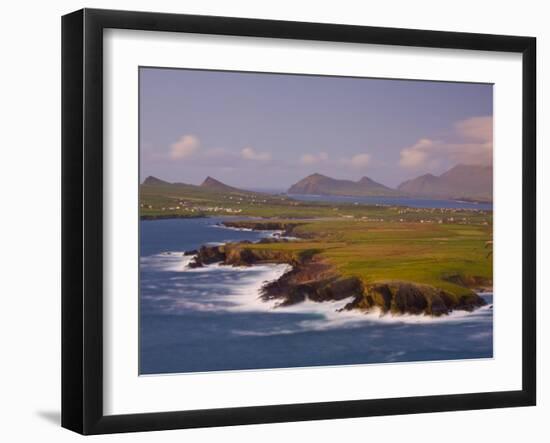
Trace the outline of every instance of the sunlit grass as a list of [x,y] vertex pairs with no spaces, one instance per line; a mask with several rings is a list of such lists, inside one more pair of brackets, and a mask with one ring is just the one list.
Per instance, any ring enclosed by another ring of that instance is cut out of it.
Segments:
[[[297,257],[305,251],[315,251],[317,256],[331,264],[340,274],[357,276],[366,284],[390,280],[403,280],[435,286],[456,294],[468,293],[468,289],[446,280],[450,276],[457,275],[492,280],[492,257],[485,245],[492,240],[492,211],[451,210],[406,208],[395,206],[384,206],[295,201],[285,196],[248,193],[222,193],[193,186],[172,185],[168,186],[140,186],[140,215],[152,217],[159,216],[168,217],[225,216],[229,215],[261,217],[301,224],[294,229],[294,233],[305,240],[283,243],[264,243],[245,246],[257,249],[275,249],[291,253]],[[223,212],[229,209],[240,212]]]

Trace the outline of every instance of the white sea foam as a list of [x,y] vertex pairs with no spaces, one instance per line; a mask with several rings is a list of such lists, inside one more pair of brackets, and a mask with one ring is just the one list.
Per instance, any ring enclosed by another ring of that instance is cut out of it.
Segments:
[[270,238],[280,239],[281,240],[294,241],[301,240],[299,237],[283,235],[285,231],[280,230],[276,230],[274,231],[268,231],[269,233],[267,236]]
[[[237,335],[280,335],[300,332],[359,327],[371,324],[409,324],[455,322],[475,322],[492,321],[492,303],[472,312],[462,311],[454,311],[448,315],[438,317],[408,314],[401,315],[383,314],[378,309],[366,313],[356,310],[342,310],[353,298],[347,298],[339,301],[315,302],[308,299],[295,305],[281,307],[278,300],[264,301],[261,297],[262,287],[267,283],[278,279],[292,268],[287,264],[267,264],[244,267],[227,266],[217,263],[193,269],[187,266],[195,256],[187,256],[182,252],[169,252],[141,258],[142,269],[157,271],[169,271],[183,274],[166,277],[173,283],[156,299],[163,302],[164,310],[173,313],[191,310],[217,312],[258,312],[276,314],[301,314],[310,316],[310,319],[298,321],[288,328],[275,328],[263,331],[249,331],[245,329],[233,331]],[[190,280],[190,274],[197,275]],[[490,292],[483,296],[491,296]]]
[[214,224],[209,226],[211,227],[242,232],[257,232],[262,234],[268,238],[274,238],[284,240],[293,241],[300,240],[300,238],[293,236],[285,236],[283,230],[255,230],[251,228],[247,228],[227,226],[220,224]]
[[[170,310],[195,308],[202,311],[268,311],[275,306],[275,302],[264,302],[260,297],[262,287],[267,283],[278,279],[291,269],[289,265],[283,264],[267,264],[248,267],[238,266],[228,266],[217,263],[201,267],[193,268],[188,266],[195,256],[188,256],[180,251],[157,254],[141,258],[140,263],[142,270],[148,271],[177,273],[166,277],[166,281],[171,281],[169,287],[163,289],[163,293],[158,295],[158,300],[166,301],[165,294],[169,294],[172,301]],[[195,296],[193,300],[187,298],[193,294],[199,294],[200,298]],[[150,283],[144,283],[144,288],[152,289]],[[190,281],[189,274],[196,274]],[[223,279],[229,275],[229,283]]]
[[192,261],[195,256],[191,255],[185,255],[185,251],[174,251],[172,252],[165,252],[149,256],[141,257],[140,260],[140,267],[142,270],[163,271],[171,271],[176,272],[185,270],[190,262]]
[[254,231],[253,229],[249,228],[245,228],[237,227],[227,226],[220,224],[211,224],[213,225],[208,225],[211,227],[225,229],[235,231],[246,232],[250,232]]
[[291,266],[284,264],[267,264],[265,265],[241,268],[237,267],[233,268],[247,274],[246,277],[239,280],[239,284],[234,287],[230,292],[229,298],[234,305],[229,310],[248,312],[246,311],[253,311],[272,312],[276,305],[276,301],[264,301],[261,297],[261,291],[264,285],[270,282],[278,280],[281,276],[291,270]]
[[370,324],[425,324],[475,322],[484,321],[492,321],[488,311],[493,305],[484,306],[473,312],[459,311],[453,311],[449,315],[437,317],[426,315],[420,315],[406,314],[402,315],[382,314],[380,310],[375,309],[367,313],[356,310],[340,310],[353,299],[349,298],[338,301],[332,301],[319,303],[308,300],[291,306],[272,309],[268,312],[279,313],[312,314],[316,316],[309,320],[299,321],[295,329],[274,329],[266,331],[256,331],[238,330],[233,332],[238,335],[256,335],[265,336],[295,333],[309,331],[323,331],[332,329],[353,328],[366,326]]

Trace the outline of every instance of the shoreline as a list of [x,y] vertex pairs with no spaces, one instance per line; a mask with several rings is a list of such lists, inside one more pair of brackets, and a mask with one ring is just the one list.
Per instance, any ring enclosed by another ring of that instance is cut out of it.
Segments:
[[486,204],[493,204],[493,200],[479,198],[481,199],[463,197],[465,198],[442,197],[423,195],[409,195],[405,194],[401,195],[350,195],[328,194],[312,194],[290,193],[285,194],[291,198],[307,197],[323,199],[324,198],[336,198],[355,199],[359,198],[386,199],[418,200],[445,201],[451,201],[459,203]]
[[213,217],[208,215],[194,215],[180,214],[182,215],[176,214],[169,214],[163,215],[165,214],[154,215],[144,214],[140,214],[140,221],[144,220],[145,221],[149,221],[169,219],[191,219],[204,218],[208,218]]
[[[470,292],[460,296],[429,285],[408,281],[394,280],[377,282],[366,285],[357,277],[339,275],[329,263],[318,257],[316,252],[297,257],[287,252],[272,250],[265,250],[250,248],[251,242],[245,241],[216,246],[201,246],[194,261],[188,265],[193,268],[215,263],[234,266],[250,266],[269,263],[290,265],[291,269],[276,280],[263,285],[260,296],[265,301],[275,301],[277,307],[288,307],[308,301],[317,302],[334,302],[346,299],[351,299],[340,311],[356,311],[367,313],[379,310],[384,314],[395,316],[407,314],[434,317],[446,316],[455,311],[473,312],[487,303],[474,289],[492,292],[492,287],[480,284],[479,278],[474,278],[472,287],[467,285],[468,279],[459,278],[462,287],[467,288]],[[219,223],[228,229],[250,229],[254,231],[282,231],[283,235],[291,235],[297,239],[294,229],[303,223],[243,220]],[[284,243],[284,241],[266,238],[257,243]]]

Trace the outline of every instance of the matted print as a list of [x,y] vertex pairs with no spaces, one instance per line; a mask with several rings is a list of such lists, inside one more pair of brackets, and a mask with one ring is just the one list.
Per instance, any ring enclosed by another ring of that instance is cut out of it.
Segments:
[[492,230],[493,210],[493,84],[199,70],[140,67],[139,72],[140,204],[140,374],[157,374],[488,358],[493,356]]

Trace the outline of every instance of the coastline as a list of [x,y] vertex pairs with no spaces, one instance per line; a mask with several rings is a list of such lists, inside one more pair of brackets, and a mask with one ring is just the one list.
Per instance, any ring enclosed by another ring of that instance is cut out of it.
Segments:
[[[161,373],[227,370],[240,370],[244,367],[255,368],[298,367],[302,366],[381,363],[399,361],[444,360],[462,358],[490,358],[492,354],[492,324],[493,314],[491,293],[485,296],[487,305],[472,312],[454,310],[450,315],[434,316],[409,314],[393,315],[374,308],[368,312],[342,309],[353,300],[316,302],[309,300],[291,305],[276,307],[283,299],[261,300],[260,293],[265,283],[278,280],[288,268],[283,265],[261,264],[239,267],[216,263],[200,269],[189,269],[183,265],[193,257],[184,253],[198,249],[203,243],[213,243],[250,241],[250,248],[302,249],[313,242],[306,240],[283,243],[255,244],[260,238],[269,236],[270,232],[240,232],[213,227],[221,218],[151,223],[143,223],[142,273],[140,271],[142,326],[141,334],[143,371],[147,373]],[[309,236],[311,228],[298,227],[295,234]],[[197,353],[197,340],[209,344]]]
[[178,214],[154,214],[156,215],[150,214],[140,214],[140,220],[151,220],[174,219],[188,219],[205,218],[210,217],[209,215],[197,214],[198,215]]
[[[215,263],[232,266],[250,266],[269,263],[291,265],[290,269],[274,281],[265,283],[261,289],[260,298],[264,301],[274,301],[277,307],[287,307],[310,301],[319,303],[326,302],[336,302],[346,299],[351,300],[338,311],[358,311],[364,313],[379,311],[384,315],[396,316],[409,314],[414,315],[421,315],[434,318],[448,315],[455,311],[471,312],[487,304],[484,300],[473,288],[484,291],[493,289],[488,285],[481,285],[480,279],[458,279],[462,286],[468,289],[468,293],[460,296],[429,285],[400,280],[380,281],[368,285],[355,276],[343,276],[334,270],[332,266],[318,256],[315,251],[298,256],[282,251],[270,251],[254,249],[250,241],[211,246],[203,245],[196,253],[194,261],[190,263],[190,267],[200,267]],[[296,222],[278,222],[266,220],[221,221],[222,226],[231,229],[242,229],[258,231],[279,231],[285,236],[300,237],[293,231],[303,223]],[[256,243],[285,243],[284,236],[280,239],[263,239]]]

